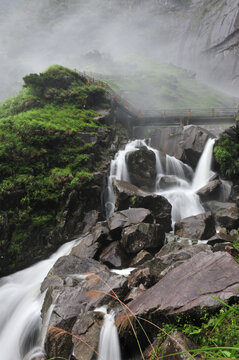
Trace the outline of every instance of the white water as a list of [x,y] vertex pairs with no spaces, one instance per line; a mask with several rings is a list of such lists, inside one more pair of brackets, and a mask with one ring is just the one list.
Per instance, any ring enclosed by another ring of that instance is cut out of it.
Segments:
[[53,308],[53,305],[49,310],[45,322],[42,327],[40,314],[45,295],[40,292],[41,284],[48,272],[59,257],[69,254],[73,246],[77,244],[81,240],[76,240],[63,245],[54,255],[47,260],[42,261],[29,268],[6,277],[0,279],[0,359],[5,360],[30,360],[45,353],[43,347],[47,328]]
[[121,360],[120,347],[118,334],[116,325],[115,324],[114,316],[114,312],[110,312],[108,315],[105,311],[104,322],[104,323],[101,329],[99,344],[99,355],[97,360]]
[[154,152],[156,156],[156,168],[159,173],[161,170],[161,164],[159,159],[159,155],[157,151],[146,144],[144,140],[135,140],[130,142],[126,145],[125,149],[118,152],[115,157],[111,162],[110,169],[110,174],[108,178],[107,196],[107,200],[105,204],[106,218],[109,218],[113,214],[115,201],[113,189],[113,180],[120,180],[130,182],[130,178],[127,167],[126,160],[126,155],[130,152],[139,150],[143,145]]
[[[168,199],[172,206],[172,224],[186,217],[196,215],[204,212],[205,211],[196,192],[202,187],[207,184],[213,173],[211,171],[211,163],[214,141],[214,139],[209,139],[205,146],[194,175],[193,174],[193,170],[187,165],[173,157],[166,155],[166,169],[164,169],[160,159],[159,152],[146,144],[144,140],[136,140],[131,142],[126,145],[125,149],[118,152],[115,158],[111,163],[110,175],[108,183],[108,200],[106,204],[106,211],[107,217],[111,216],[114,210],[114,196],[112,184],[114,179],[127,181],[130,182],[130,178],[127,169],[126,156],[129,151],[137,151],[141,146],[145,146],[154,152],[156,157],[156,169],[157,175],[155,181],[155,193],[159,194]],[[164,175],[175,183],[167,190],[160,188],[160,181]],[[189,179],[193,178],[192,183]]]
[[213,151],[213,147],[215,142],[215,139],[209,139],[206,144],[205,148],[201,156],[197,167],[196,170],[192,185],[193,190],[196,191],[198,190],[207,184],[213,174],[211,170],[211,164]]

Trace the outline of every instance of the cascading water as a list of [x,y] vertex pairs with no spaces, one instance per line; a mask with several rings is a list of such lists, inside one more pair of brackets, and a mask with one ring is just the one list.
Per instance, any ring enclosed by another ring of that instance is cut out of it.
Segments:
[[97,360],[121,360],[120,347],[118,334],[116,324],[115,326],[114,313],[113,311],[108,314],[109,313],[105,312],[104,319],[104,323],[101,329],[99,344],[99,355]]
[[[156,157],[156,169],[157,175],[155,181],[155,193],[159,194],[168,199],[172,206],[172,224],[186,217],[196,215],[205,211],[200,202],[200,198],[196,193],[198,189],[206,185],[213,173],[210,170],[214,140],[215,139],[209,139],[202,154],[195,173],[194,176],[192,168],[173,157],[166,155],[165,168],[161,162],[159,152],[147,145],[145,141],[141,140],[135,140],[126,145],[125,149],[120,151],[119,152],[111,163],[110,175],[108,183],[108,200],[106,204],[106,209],[107,217],[111,216],[114,210],[114,196],[112,183],[114,179],[127,181],[130,182],[130,180],[127,169],[126,156],[129,151],[137,151],[140,147],[145,146],[150,150],[154,152]],[[168,178],[172,185],[167,189],[161,188],[161,182],[164,177]]]
[[40,287],[42,282],[50,269],[59,257],[69,254],[71,250],[80,240],[79,239],[65,244],[53,255],[47,260],[42,261],[31,267],[24,270],[3,278],[0,281],[0,349],[1,359],[8,360],[30,360],[43,355],[45,351],[43,347],[48,323],[53,307],[49,309],[47,317],[42,327],[41,316],[41,310],[45,295],[40,292]]
[[118,152],[115,157],[111,162],[110,169],[110,174],[108,178],[107,196],[107,200],[105,203],[106,218],[109,218],[113,214],[114,210],[114,204],[115,202],[113,188],[113,180],[122,180],[130,183],[130,178],[127,167],[126,160],[126,155],[130,152],[139,150],[140,147],[144,146],[151,150],[155,152],[156,158],[156,166],[157,172],[161,172],[161,164],[159,159],[159,155],[157,151],[146,144],[145,140],[135,140],[130,142],[126,145],[125,149]]
[[213,174],[211,170],[211,164],[213,151],[213,147],[215,142],[215,139],[209,139],[206,144],[205,148],[201,156],[197,167],[196,170],[192,185],[193,190],[196,191],[198,190],[207,184]]

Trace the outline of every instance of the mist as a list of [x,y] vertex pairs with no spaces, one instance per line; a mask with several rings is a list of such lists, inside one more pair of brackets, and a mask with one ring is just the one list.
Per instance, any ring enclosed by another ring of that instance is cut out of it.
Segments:
[[[40,0],[1,0],[0,23],[0,59],[1,73],[0,100],[12,95],[20,89],[22,84],[22,77],[30,73],[42,71],[52,64],[58,64],[84,71],[92,71],[105,74],[122,75],[133,75],[143,70],[138,70],[137,57],[145,57],[158,62],[169,62],[196,71],[198,78],[203,80],[234,95],[238,95],[237,86],[232,86],[236,72],[239,74],[238,66],[234,57],[238,59],[238,54],[231,55],[225,61],[232,61],[233,74],[225,73],[222,69],[225,64],[221,61],[215,63],[215,55],[208,55],[204,52],[205,44],[199,41],[195,46],[192,24],[185,21],[184,14],[190,13],[190,7],[201,1],[150,0]],[[134,61],[129,61],[130,55],[134,55]],[[235,6],[232,0],[230,6]]]

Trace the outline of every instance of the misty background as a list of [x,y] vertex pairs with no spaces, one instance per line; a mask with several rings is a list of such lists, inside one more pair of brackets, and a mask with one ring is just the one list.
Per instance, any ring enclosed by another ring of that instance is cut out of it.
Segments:
[[0,100],[15,94],[22,86],[22,77],[30,73],[42,71],[52,64],[60,64],[74,69],[90,71],[117,76],[134,76],[143,72],[152,71],[149,63],[142,68],[142,58],[155,62],[168,62],[196,72],[197,78],[232,95],[239,96],[239,45],[238,32],[239,26],[238,1],[208,0],[28,0],[0,0],[0,63],[1,69]]

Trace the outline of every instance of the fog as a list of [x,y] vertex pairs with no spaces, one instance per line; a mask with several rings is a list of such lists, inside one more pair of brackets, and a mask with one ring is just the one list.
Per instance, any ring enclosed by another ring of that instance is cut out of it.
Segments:
[[[33,72],[41,72],[51,64],[59,64],[80,70],[93,71],[101,73],[119,75],[134,75],[137,71],[137,60],[133,64],[128,61],[130,55],[149,58],[155,61],[161,61],[173,63],[197,71],[199,78],[206,80],[226,91],[236,94],[236,90],[231,85],[234,75],[238,71],[238,67],[234,65],[234,73],[229,75],[225,74],[218,79],[218,73],[214,76],[211,69],[219,66],[217,71],[221,71],[220,66],[204,55],[199,63],[198,58],[203,49],[204,44],[199,42],[189,53],[186,43],[186,38],[189,44],[193,42],[190,25],[185,20],[183,15],[190,11],[189,7],[181,4],[194,5],[201,1],[166,0],[10,0],[0,0],[0,62],[1,70],[0,99],[3,99],[17,92],[21,85],[23,76]],[[230,61],[234,62],[234,58]]]

